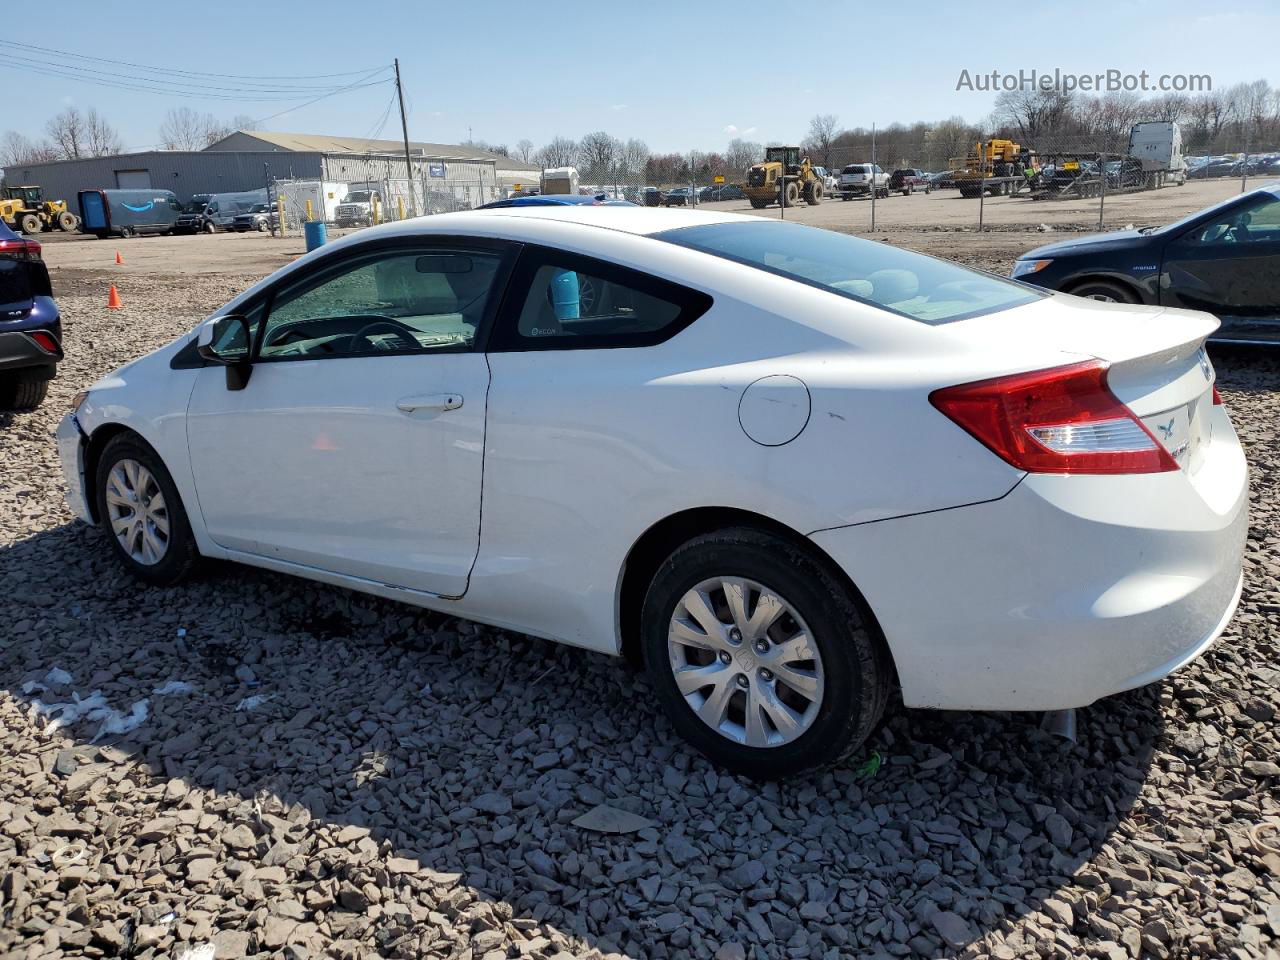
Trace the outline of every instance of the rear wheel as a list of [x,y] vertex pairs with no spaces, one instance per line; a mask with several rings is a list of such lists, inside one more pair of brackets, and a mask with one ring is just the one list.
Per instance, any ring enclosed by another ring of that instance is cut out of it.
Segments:
[[169,473],[157,454],[136,435],[125,433],[109,441],[99,462],[95,484],[99,520],[115,554],[132,574],[149,583],[166,586],[174,584],[186,577],[199,559],[197,548],[179,495]]
[[29,213],[21,216],[19,222],[20,228],[23,233],[29,235],[39,234],[42,230],[43,224],[39,216],[35,214]]
[[20,374],[12,374],[0,378],[0,409],[17,410],[25,410],[37,408],[46,397],[48,389],[48,380],[43,378],[38,379]]
[[1085,298],[1105,302],[1135,304],[1139,302],[1137,296],[1131,291],[1118,283],[1102,280],[1090,280],[1073,287],[1069,292],[1074,295]]
[[56,219],[56,224],[59,229],[64,232],[72,232],[76,230],[79,224],[78,218],[74,214],[69,211],[64,211],[59,213]]
[[122,227],[120,230],[120,237],[126,239],[132,238],[135,234],[134,228],[128,227]]
[[859,609],[842,584],[807,551],[788,541],[748,528],[734,528],[698,537],[677,549],[656,573],[645,598],[641,625],[646,665],[659,698],[677,730],[711,760],[735,772],[760,779],[774,779],[843,760],[867,738],[882,715],[889,695],[891,669],[881,644],[864,625]]

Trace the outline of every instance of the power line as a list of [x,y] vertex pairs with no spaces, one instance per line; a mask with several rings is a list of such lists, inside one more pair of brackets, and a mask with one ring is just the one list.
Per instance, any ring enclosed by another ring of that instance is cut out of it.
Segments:
[[[88,77],[66,72],[62,66],[43,64],[39,65],[12,63],[0,58],[0,67],[78,81],[91,83],[96,86],[199,100],[216,100],[238,102],[278,102],[302,99],[314,91],[285,94],[262,95],[258,93],[218,93],[205,90],[191,90],[145,86],[133,81],[104,77]],[[381,79],[364,83],[358,82],[340,87],[328,89],[310,102],[364,86],[373,86],[388,81]],[[377,73],[390,68],[378,68]],[[366,74],[361,80],[373,75]]]
[[[341,85],[335,84],[324,87],[304,86],[257,87],[238,87],[214,84],[205,82],[158,80],[147,77],[122,78],[111,72],[68,64],[51,64],[37,59],[15,55],[5,55],[8,62],[21,67],[59,75],[72,79],[88,80],[94,83],[127,83],[134,88],[182,96],[199,95],[224,97],[231,96],[246,100],[281,100],[339,89]],[[387,68],[378,68],[377,73]]]
[[[165,75],[240,80],[251,84],[255,81],[334,79],[359,75],[371,72],[369,68],[328,74],[282,76],[278,75],[247,75],[227,74],[159,67],[81,54],[24,43],[0,40],[0,46],[21,50],[42,52],[89,62],[129,67],[138,70]],[[383,64],[382,68],[390,68],[389,64]]]
[[255,127],[259,124],[293,111],[302,109],[315,103],[333,96],[352,90],[370,87],[390,82],[388,79],[384,79],[365,83],[357,83],[317,97],[304,103],[294,105],[265,117],[257,118],[252,121]]

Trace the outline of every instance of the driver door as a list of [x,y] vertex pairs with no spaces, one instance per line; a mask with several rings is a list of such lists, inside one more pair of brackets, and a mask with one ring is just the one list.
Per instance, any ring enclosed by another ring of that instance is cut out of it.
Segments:
[[248,315],[255,347],[251,375],[243,389],[229,389],[224,367],[206,366],[198,372],[187,415],[188,441],[199,503],[210,537],[222,547],[250,555],[448,597],[462,596],[478,549],[484,431],[489,372],[485,355],[476,349],[500,298],[513,254],[505,244],[469,243],[402,247],[343,259],[339,265],[320,269],[272,294]]
[[1280,342],[1280,197],[1263,191],[1181,235],[1166,245],[1160,288],[1161,304],[1207,311],[1221,318],[1220,338]]

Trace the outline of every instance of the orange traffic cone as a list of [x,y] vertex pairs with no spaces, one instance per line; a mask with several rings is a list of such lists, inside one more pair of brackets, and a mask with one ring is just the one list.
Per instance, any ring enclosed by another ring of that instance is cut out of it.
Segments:
[[107,307],[109,309],[122,309],[122,303],[115,285],[110,285]]
[[118,265],[123,265],[124,261],[118,249],[115,253],[115,263]]

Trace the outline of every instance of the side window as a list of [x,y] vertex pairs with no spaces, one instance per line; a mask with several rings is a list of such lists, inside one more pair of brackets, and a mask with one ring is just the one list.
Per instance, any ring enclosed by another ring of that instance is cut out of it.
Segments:
[[495,348],[516,350],[604,348],[652,345],[672,336],[711,307],[710,296],[639,272],[598,261],[548,251],[530,255],[521,268],[519,289],[527,289],[512,330],[498,333]]
[[1231,245],[1262,242],[1280,242],[1280,199],[1264,195],[1247,209],[1234,209],[1191,231],[1182,238],[1182,242],[1205,246]]
[[261,358],[315,358],[447,350],[466,350],[472,348],[498,278],[502,259],[497,253],[453,250],[387,252],[375,255],[278,295],[272,304],[258,352]]

